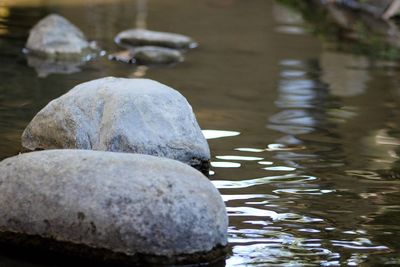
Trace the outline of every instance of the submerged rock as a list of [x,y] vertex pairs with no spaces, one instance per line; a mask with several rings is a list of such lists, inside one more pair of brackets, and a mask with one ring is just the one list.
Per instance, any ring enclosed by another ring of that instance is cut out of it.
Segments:
[[142,46],[144,47],[139,47],[132,49],[119,52],[110,55],[110,59],[134,64],[135,63],[141,65],[164,65],[176,63],[183,61],[183,54],[178,50],[168,48],[152,46]]
[[171,48],[182,49],[188,49],[196,47],[197,43],[189,37],[184,35],[173,33],[152,31],[143,29],[131,29],[120,32],[115,39],[116,43],[123,45],[136,46],[158,46]]
[[224,203],[217,190],[208,179],[199,172],[177,161],[145,155],[79,150],[52,150],[24,154],[3,160],[0,164],[0,229],[1,243],[8,242],[37,247],[47,249],[54,249],[58,252],[92,258],[122,261],[126,263],[148,262],[175,263],[192,263],[211,259],[221,255],[222,249],[227,243],[227,231],[228,221]]
[[184,97],[177,91],[165,85],[149,79],[130,79],[107,77],[78,85],[64,95],[52,101],[35,116],[25,130],[22,136],[22,143],[23,147],[30,150],[64,148],[88,149],[109,151],[139,153],[171,158],[184,162],[205,171],[209,168],[210,153],[208,144],[201,131],[191,107]]
[[92,52],[93,44],[89,43],[83,33],[75,26],[65,18],[55,14],[51,14],[39,21],[31,30],[26,45],[27,52],[37,55],[57,59],[79,59]]

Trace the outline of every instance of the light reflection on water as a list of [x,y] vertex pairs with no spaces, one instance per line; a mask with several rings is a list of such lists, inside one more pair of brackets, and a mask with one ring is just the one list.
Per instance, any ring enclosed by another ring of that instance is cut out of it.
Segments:
[[202,130],[203,134],[204,135],[206,139],[211,139],[222,138],[227,137],[236,136],[240,134],[239,132],[231,131],[213,130]]
[[[375,208],[360,216],[362,223],[350,222],[362,229],[348,230],[336,222],[335,217],[353,213],[358,204],[346,206],[345,201],[358,202],[357,197],[351,196],[344,197],[341,192],[351,192],[352,188],[341,188],[350,186],[335,181],[325,177],[327,173],[334,171],[343,178],[360,177],[371,180],[388,180],[378,172],[371,170],[350,170],[343,146],[348,146],[341,139],[339,124],[346,124],[358,115],[359,111],[357,107],[347,105],[331,94],[329,85],[320,80],[322,71],[317,61],[303,61],[291,59],[285,59],[280,61],[281,71],[278,88],[279,94],[275,103],[278,111],[268,116],[266,128],[283,134],[273,142],[266,143],[264,148],[233,148],[232,151],[255,153],[257,157],[247,156],[215,156],[219,159],[234,160],[244,159],[241,168],[247,168],[246,164],[251,164],[251,160],[245,161],[246,157],[253,158],[261,165],[269,165],[261,169],[271,172],[268,176],[253,179],[213,180],[214,185],[222,192],[229,190],[230,197],[224,198],[227,203],[229,216],[235,224],[239,223],[238,218],[245,218],[240,222],[241,227],[230,227],[230,241],[233,245],[233,254],[227,261],[227,266],[240,266],[250,264],[254,266],[340,266],[344,264],[354,267],[367,262],[369,255],[391,254],[394,250],[375,239],[368,222],[374,221]],[[376,136],[376,145],[399,146],[398,139],[387,134],[387,131],[381,131]],[[249,188],[246,192],[264,192],[268,195],[250,194],[235,198],[233,194]],[[379,193],[359,193],[360,198],[383,198]],[[386,150],[392,158],[398,158],[395,151]],[[398,194],[399,187],[387,193]],[[354,216],[347,216],[347,220],[355,220]],[[317,211],[311,206],[318,206],[321,210]],[[281,175],[274,175],[275,171],[281,171]],[[250,168],[258,168],[254,164]]]
[[[69,75],[51,75],[40,80],[19,53],[30,26],[49,11],[45,8],[10,9],[7,19],[0,20],[0,27],[9,38],[0,39],[0,78],[5,81],[0,84],[0,158],[19,153],[19,136],[31,117],[50,100],[63,93],[77,83],[106,75],[127,76],[140,74],[163,82],[179,89],[190,101],[211,147],[212,157],[210,179],[220,191],[225,202],[230,219],[229,238],[232,250],[226,261],[226,266],[356,266],[361,264],[374,266],[385,263],[400,264],[399,250],[400,226],[400,163],[399,159],[400,127],[398,70],[375,69],[370,67],[368,58],[329,51],[318,51],[319,41],[306,34],[300,16],[271,1],[254,0],[205,1],[153,0],[149,10],[149,25],[160,30],[172,30],[195,36],[201,44],[198,50],[188,53],[187,61],[173,68],[137,68],[100,59],[85,66],[82,72]],[[72,7],[52,8],[80,23],[86,32],[92,28],[95,36],[105,48],[113,49],[111,37],[120,30],[131,27],[131,11],[133,3],[121,0],[120,4],[98,5],[93,8]],[[8,266],[26,266],[18,261]],[[205,21],[202,14],[210,14]],[[167,8],[170,16],[164,16]]]

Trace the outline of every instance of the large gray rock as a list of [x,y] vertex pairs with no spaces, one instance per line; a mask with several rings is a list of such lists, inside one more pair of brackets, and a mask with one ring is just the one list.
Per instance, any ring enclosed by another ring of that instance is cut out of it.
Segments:
[[153,31],[142,29],[130,29],[121,32],[117,35],[115,39],[116,43],[121,45],[140,46],[157,46],[173,48],[182,49],[187,49],[196,47],[197,43],[189,37],[184,35],[173,33]]
[[98,256],[112,260],[123,260],[128,262],[147,261],[160,261],[164,263],[191,262],[207,260],[220,255],[227,242],[227,230],[228,222],[225,206],[217,190],[207,178],[189,166],[173,160],[145,155],[81,150],[51,150],[24,154],[3,160],[0,164],[0,237],[9,237],[10,242],[26,244],[31,238],[36,241],[29,244],[42,245],[69,253],[76,253],[85,257],[94,257]]
[[199,169],[206,170],[209,166],[210,152],[208,144],[201,131],[191,107],[184,97],[177,91],[165,85],[149,79],[130,79],[107,77],[78,85],[64,95],[52,101],[35,116],[25,130],[22,136],[22,144],[24,148],[31,150],[66,148],[86,149],[147,154],[175,159],[191,165]]
[[91,50],[91,45],[87,40],[83,33],[75,26],[65,18],[55,14],[47,16],[41,20],[31,29],[26,45],[28,52],[38,55],[58,59],[65,59],[78,58],[88,54]]

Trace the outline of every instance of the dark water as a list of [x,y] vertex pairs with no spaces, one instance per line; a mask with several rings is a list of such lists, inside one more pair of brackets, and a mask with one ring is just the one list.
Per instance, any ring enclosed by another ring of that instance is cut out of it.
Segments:
[[[0,2],[0,158],[16,155],[20,150],[20,135],[31,118],[52,99],[61,95],[78,83],[105,76],[138,77],[142,76],[154,79],[178,89],[191,103],[201,126],[209,140],[213,156],[212,181],[220,190],[226,203],[230,219],[229,237],[232,249],[225,266],[400,266],[400,69],[397,63],[372,60],[367,57],[329,50],[328,46],[307,32],[307,28],[300,15],[273,1],[248,0],[150,0],[148,4],[147,25],[150,29],[183,33],[192,36],[200,43],[200,47],[186,54],[186,61],[173,67],[145,69],[110,61],[103,57],[82,66],[82,71],[72,74],[53,74],[40,79],[21,52],[30,27],[40,18],[51,12],[61,13],[75,23],[104,49],[111,52],[118,50],[112,41],[116,32],[135,26],[136,2],[119,0],[109,3],[59,1],[58,5],[49,4],[40,6],[12,5]],[[0,267],[45,266],[0,256]]]

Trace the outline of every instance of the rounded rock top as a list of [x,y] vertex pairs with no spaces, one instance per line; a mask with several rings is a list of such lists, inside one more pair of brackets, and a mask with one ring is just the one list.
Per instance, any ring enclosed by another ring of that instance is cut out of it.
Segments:
[[90,50],[90,45],[82,31],[65,18],[56,14],[51,14],[40,20],[31,30],[26,45],[28,52],[41,56],[63,59],[69,59],[73,57],[82,55],[86,52]]
[[129,29],[119,33],[115,38],[115,42],[118,44],[132,46],[156,46],[172,48],[179,49],[187,49],[194,48],[198,45],[193,39],[187,36],[181,34],[165,32],[153,31],[148,30],[144,29]]
[[62,96],[52,101],[37,114],[26,128],[22,136],[22,147],[31,150],[54,149],[60,148],[83,149],[146,154],[174,159],[188,164],[206,172],[209,166],[210,154],[209,146],[198,124],[190,104],[179,92],[161,83],[147,79],[134,79],[106,77],[78,85]]
[[80,150],[50,150],[23,154],[3,160],[0,165],[0,236],[13,234],[18,237],[15,242],[36,238],[44,242],[36,242],[35,245],[54,243],[66,244],[66,249],[73,249],[78,246],[77,254],[92,258],[100,249],[102,257],[130,262],[144,261],[157,262],[157,259],[168,263],[207,261],[218,255],[212,252],[226,246],[228,221],[224,203],[218,191],[206,177],[189,166],[173,160],[146,155]]

